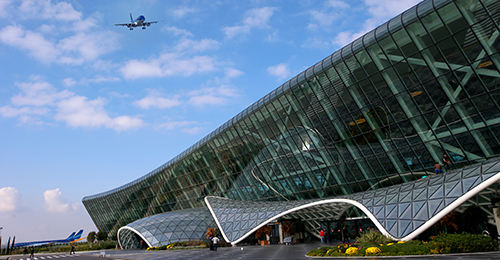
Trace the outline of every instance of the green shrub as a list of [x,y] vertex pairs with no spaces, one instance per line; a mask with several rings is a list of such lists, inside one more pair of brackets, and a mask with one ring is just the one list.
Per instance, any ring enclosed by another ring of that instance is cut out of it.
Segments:
[[498,247],[497,241],[492,239],[492,238],[477,234],[462,233],[460,234],[445,234],[443,233],[438,235],[433,238],[429,245],[435,252],[439,251],[439,253],[457,253],[480,252],[496,250]]
[[319,249],[313,249],[308,253],[305,255],[310,256],[325,256],[326,252],[326,251]]
[[386,244],[393,241],[393,240],[383,235],[382,233],[374,231],[369,231],[369,232],[362,234],[361,235],[361,236],[357,238],[356,243],[361,245],[364,244],[371,244],[373,245]]

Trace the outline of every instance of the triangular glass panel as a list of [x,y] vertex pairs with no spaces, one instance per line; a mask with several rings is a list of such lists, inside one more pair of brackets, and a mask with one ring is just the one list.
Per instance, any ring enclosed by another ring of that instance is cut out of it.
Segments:
[[425,188],[418,188],[420,189],[416,189],[412,191],[412,199],[414,200],[418,199],[417,198],[422,192],[428,190]]
[[411,201],[411,196],[409,196],[411,193],[411,191],[404,191],[399,194],[399,202],[407,202]]
[[491,173],[483,174],[481,177],[483,182],[490,178],[492,176],[497,174],[499,172],[493,172],[495,173]]
[[385,201],[385,197],[375,197],[374,200],[374,205],[378,205],[377,206],[386,204]]
[[399,219],[402,220],[402,219],[411,220],[413,216],[412,215],[412,208],[409,203],[404,203],[408,205],[404,205],[404,204],[399,205],[399,210],[400,214]]
[[382,214],[384,214],[383,210],[384,208],[384,206],[376,206],[378,207],[373,207],[373,213],[375,216],[379,216],[377,215],[380,214],[381,209],[382,210]]
[[398,194],[393,194],[395,195],[388,195],[386,199],[386,203],[389,204],[393,204],[398,202]]
[[373,198],[368,198],[370,199],[364,199],[362,202],[363,205],[367,206],[371,206],[373,202]]
[[451,192],[451,190],[455,188],[457,185],[460,186],[460,190],[461,189],[461,185],[458,184],[462,184],[460,182],[456,181],[453,182],[447,183],[444,184],[445,195],[448,196],[449,192]]
[[472,189],[472,185],[475,183],[478,178],[477,175],[476,177],[466,178],[462,180],[462,184],[463,192],[465,193]]
[[450,197],[446,197],[444,201],[445,202],[444,207],[446,207],[455,201],[456,201],[457,197],[454,198]]
[[[411,221],[409,220],[399,220],[398,223],[398,238],[402,238],[403,237],[405,232],[408,228],[409,227],[411,227]],[[410,229],[411,231],[411,228]]]
[[443,201],[439,199],[435,199],[437,200],[430,200],[428,201],[428,205],[429,211],[428,209],[429,217],[431,217],[433,216],[443,208]]
[[444,196],[444,191],[443,186],[439,186],[439,188],[433,193],[432,194],[430,192],[427,194],[431,194],[430,196],[429,199],[434,199],[443,198]]
[[[394,209],[387,214],[386,218],[389,219],[397,219],[399,215],[398,213],[398,209],[397,208],[399,207],[394,207]],[[388,212],[387,210],[386,212]]]
[[414,206],[414,212],[417,212],[413,218],[418,220],[427,221],[429,218],[427,206],[427,203],[423,202],[415,202],[413,206]]
[[472,166],[472,167],[464,169],[463,168],[462,174],[462,178],[466,178],[475,176],[479,175],[480,171],[480,167],[478,166]]
[[398,235],[398,225],[396,225],[397,221],[395,220],[387,220],[386,223],[387,226],[386,229],[389,233],[395,237],[399,236]]
[[464,193],[462,189],[462,184],[460,181],[453,189],[448,192],[446,196],[449,197],[459,197],[463,195]]
[[461,175],[458,171],[457,173],[446,173],[445,178],[445,182],[448,182],[457,181],[461,179]]

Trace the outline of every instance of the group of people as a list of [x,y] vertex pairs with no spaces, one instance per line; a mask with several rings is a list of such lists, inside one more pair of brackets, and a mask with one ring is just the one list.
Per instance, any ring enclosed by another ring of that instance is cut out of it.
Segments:
[[209,238],[210,244],[210,250],[213,251],[217,251],[217,245],[219,241],[220,241],[218,237],[214,236],[215,237],[211,237]]
[[[349,234],[347,229],[345,228],[347,227],[343,227],[342,232],[342,239],[344,243],[348,243],[350,242],[349,238]],[[321,243],[324,244],[326,243],[326,229],[321,229],[320,232]],[[340,228],[339,231],[340,233]],[[369,231],[369,228],[368,229]],[[333,233],[333,230],[332,231]]]
[[[443,165],[445,170],[448,172],[450,169],[450,165],[451,163],[447,155],[445,154],[444,153],[442,160]],[[436,174],[443,173],[442,167],[440,163],[438,162],[436,162],[435,166],[434,166]]]

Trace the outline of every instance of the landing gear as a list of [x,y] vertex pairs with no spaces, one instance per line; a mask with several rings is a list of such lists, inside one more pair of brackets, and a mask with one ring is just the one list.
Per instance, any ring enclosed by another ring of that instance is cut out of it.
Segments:
[[133,28],[130,28],[130,30],[133,30]]
[[143,30],[147,29],[145,28],[147,27],[142,27]]

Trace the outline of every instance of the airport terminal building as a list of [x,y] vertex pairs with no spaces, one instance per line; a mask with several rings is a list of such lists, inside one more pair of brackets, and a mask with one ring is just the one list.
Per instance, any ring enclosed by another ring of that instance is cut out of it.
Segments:
[[[479,204],[488,213],[491,223],[495,223],[495,214],[490,206],[492,199],[499,197],[500,161],[500,0],[426,0],[342,48],[277,88],[185,151],[153,171],[130,183],[112,190],[83,198],[83,203],[97,227],[101,230],[117,236],[122,247],[134,248],[143,240],[150,246],[166,245],[172,242],[202,239],[209,227],[218,227],[225,240],[234,244],[242,241],[262,226],[288,219],[301,220],[311,234],[317,235],[320,229],[348,216],[368,219],[381,232],[398,240],[408,240],[417,236],[452,211]],[[442,160],[444,153],[450,158],[452,168],[443,174],[434,175],[434,165]]]

